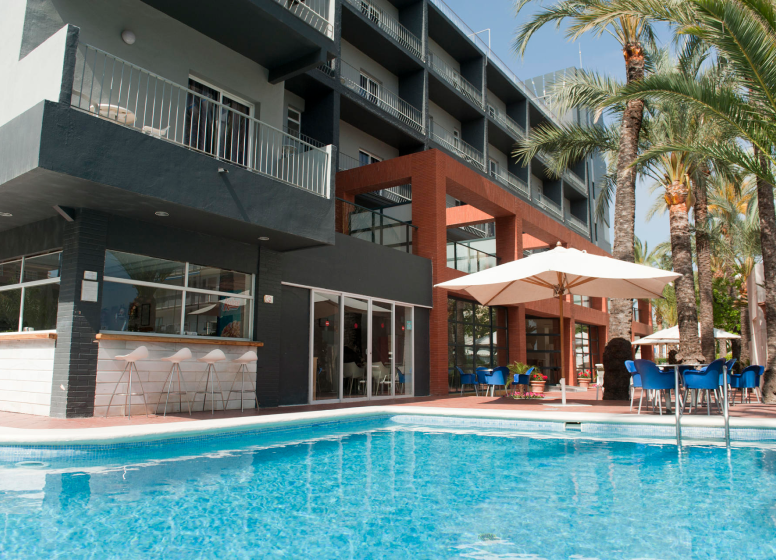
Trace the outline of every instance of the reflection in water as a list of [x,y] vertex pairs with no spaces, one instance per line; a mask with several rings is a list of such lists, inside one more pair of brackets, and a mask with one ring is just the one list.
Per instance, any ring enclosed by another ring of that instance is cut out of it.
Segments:
[[[729,459],[724,449],[689,447],[680,459],[674,446],[523,436],[498,430],[435,428],[400,425],[380,420],[369,424],[250,436],[203,445],[128,452],[105,458],[70,460],[51,459],[48,466],[35,469],[0,463],[0,557],[7,558],[98,557],[145,558],[193,556],[227,558],[277,557],[282,558],[570,558],[683,558],[702,557],[762,559],[776,556],[774,522],[776,483],[774,451],[758,449],[733,449]],[[714,519],[713,523],[693,523],[692,519]]]

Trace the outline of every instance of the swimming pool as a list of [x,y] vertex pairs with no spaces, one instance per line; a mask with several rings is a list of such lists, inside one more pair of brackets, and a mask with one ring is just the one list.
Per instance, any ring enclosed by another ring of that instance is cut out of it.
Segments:
[[289,429],[182,439],[161,445],[74,447],[59,453],[43,448],[34,459],[0,451],[0,558],[398,558],[663,559],[686,558],[763,559],[776,557],[776,450],[762,448],[686,447],[680,456],[673,444],[603,441],[550,432],[531,433],[474,424],[437,425],[384,416]]

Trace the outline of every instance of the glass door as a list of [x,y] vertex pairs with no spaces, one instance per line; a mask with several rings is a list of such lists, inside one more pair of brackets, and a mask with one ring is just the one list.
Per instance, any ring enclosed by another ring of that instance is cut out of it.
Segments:
[[344,297],[343,344],[343,399],[364,398],[368,396],[369,381],[368,377],[369,329],[369,300],[350,297]]
[[371,335],[372,345],[371,354],[372,396],[393,396],[393,333],[392,304],[373,300],[371,317],[372,321],[371,328]]
[[341,357],[340,299],[340,295],[313,291],[311,341],[312,374],[311,393],[311,401],[319,401],[336,400],[340,398],[340,371]]

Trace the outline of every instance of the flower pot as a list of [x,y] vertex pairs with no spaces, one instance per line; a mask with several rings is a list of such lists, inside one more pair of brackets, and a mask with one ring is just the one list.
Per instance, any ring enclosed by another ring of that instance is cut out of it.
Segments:
[[530,383],[531,392],[538,393],[544,393],[544,390],[546,382],[544,381],[535,381],[531,380]]
[[591,381],[587,380],[578,379],[577,383],[580,388],[584,390],[588,390],[590,382]]

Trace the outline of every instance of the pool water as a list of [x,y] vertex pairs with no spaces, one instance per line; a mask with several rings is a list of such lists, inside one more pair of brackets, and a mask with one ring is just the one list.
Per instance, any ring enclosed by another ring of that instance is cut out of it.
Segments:
[[674,445],[603,441],[493,429],[408,425],[382,418],[350,424],[153,447],[0,461],[0,558],[48,559],[251,558],[350,558],[671,559],[776,559],[776,450],[749,448],[685,447],[680,457]]

